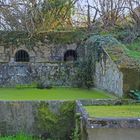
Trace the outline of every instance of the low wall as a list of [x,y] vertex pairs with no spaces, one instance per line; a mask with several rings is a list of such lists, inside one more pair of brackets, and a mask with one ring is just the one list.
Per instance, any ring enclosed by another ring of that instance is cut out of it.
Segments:
[[91,105],[98,105],[96,106],[103,105],[112,105],[131,104],[135,104],[139,101],[129,100],[88,100],[80,100],[82,101],[77,101],[77,113],[78,111],[81,115],[81,140],[139,140],[140,138],[139,131],[140,133],[140,119],[138,118],[91,118],[87,112],[83,107],[84,104],[84,106]]
[[75,124],[75,118],[74,120],[75,112],[75,102],[69,101],[19,101],[21,102],[14,101],[0,101],[0,135],[11,135],[21,133],[21,132],[26,134],[33,135],[41,136],[46,138],[59,139],[63,139],[65,138],[69,140],[71,134],[72,134]]
[[7,86],[12,87],[18,85],[26,84],[39,83],[43,83],[44,87],[45,85],[62,86],[75,86],[75,83],[77,83],[75,76],[77,71],[76,72],[76,68],[73,63],[34,63],[36,64],[28,63],[10,63],[6,64],[0,64],[0,86],[2,87]]
[[95,87],[99,88],[100,89],[107,90],[108,92],[115,93],[116,95],[121,97],[123,94],[123,75],[122,73],[118,68],[117,66],[105,53],[104,56],[101,58],[99,62],[96,62],[95,77]]
[[133,129],[135,128],[129,129],[131,128],[127,129],[129,128],[125,129],[105,129],[101,128],[99,129],[89,129],[87,130],[88,134],[88,140],[139,140],[140,138],[139,131],[140,133],[140,128],[138,129]]

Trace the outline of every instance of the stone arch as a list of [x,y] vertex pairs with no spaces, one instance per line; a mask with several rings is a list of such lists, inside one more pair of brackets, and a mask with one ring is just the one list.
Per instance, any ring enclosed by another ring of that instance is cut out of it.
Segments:
[[18,50],[15,54],[15,61],[18,62],[29,62],[30,59],[29,56],[28,52],[24,50]]
[[77,54],[76,50],[67,50],[64,54],[64,61],[73,61],[77,60]]

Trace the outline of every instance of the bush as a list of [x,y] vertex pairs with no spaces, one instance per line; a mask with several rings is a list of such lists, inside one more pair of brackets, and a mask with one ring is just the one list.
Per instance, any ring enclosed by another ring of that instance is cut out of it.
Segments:
[[43,139],[63,140],[70,140],[71,138],[72,133],[74,128],[75,120],[74,116],[75,112],[75,102],[69,102],[63,103],[60,107],[59,112],[58,114],[51,111],[49,108],[48,104],[47,104],[44,102],[43,101],[39,107],[38,112],[38,127],[41,132],[42,132],[41,137]]

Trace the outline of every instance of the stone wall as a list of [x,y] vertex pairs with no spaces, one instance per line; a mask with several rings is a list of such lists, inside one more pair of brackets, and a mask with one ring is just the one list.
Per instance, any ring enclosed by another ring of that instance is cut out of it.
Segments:
[[[45,136],[46,139],[50,137],[47,136],[49,128],[46,125],[46,130],[44,127],[44,121],[46,120],[47,125],[50,125],[50,127],[55,128],[61,128],[60,124],[63,124],[62,128],[62,130],[64,126],[66,130],[63,130],[62,133],[63,136],[67,135],[69,130],[73,130],[74,128],[75,103],[71,101],[19,101],[21,102],[15,101],[0,101],[0,135],[12,135],[22,133],[29,134],[27,135]],[[61,118],[58,119],[62,122],[56,122],[59,120],[55,120],[53,119],[57,117],[61,114]],[[48,121],[51,113],[52,120]],[[68,109],[64,111],[66,112],[62,112],[62,109]],[[53,135],[59,135],[56,131],[56,134]],[[49,114],[46,113],[50,112],[49,113]],[[70,138],[65,138],[68,139]]]
[[48,43],[36,42],[36,45],[33,47],[25,46],[24,44],[19,46],[12,45],[0,45],[0,63],[3,63],[14,62],[15,58],[15,55],[17,51],[22,50],[26,50],[24,51],[28,52],[31,64],[32,63],[39,63],[57,61],[63,61],[64,59],[64,55],[66,51],[71,50],[76,50],[77,46],[77,44],[76,43],[70,44],[54,44]]
[[122,71],[123,75],[123,83],[124,87],[123,90],[125,94],[126,92],[126,94],[131,90],[136,90],[134,89],[140,90],[140,71],[136,70],[138,69],[130,68],[123,68],[119,70]]
[[76,82],[78,82],[76,78],[77,71],[75,66],[74,63],[34,63],[36,64],[28,63],[9,63],[5,64],[0,64],[0,86],[2,87],[7,86],[12,87],[17,85],[28,84],[37,83],[41,83],[45,86],[49,85],[56,86],[72,86],[74,87]]
[[114,93],[118,96],[122,96],[123,94],[123,76],[122,71],[121,73],[117,66],[111,59],[107,54],[103,54],[105,55],[97,62],[96,61],[95,77],[95,87],[99,88],[100,89],[107,90],[109,92]]

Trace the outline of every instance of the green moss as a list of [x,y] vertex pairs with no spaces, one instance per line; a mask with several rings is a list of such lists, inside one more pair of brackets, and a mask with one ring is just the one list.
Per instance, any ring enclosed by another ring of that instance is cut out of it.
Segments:
[[46,33],[47,36],[49,41],[54,43],[61,44],[65,44],[78,42],[84,39],[86,35],[86,33],[82,30],[75,30],[73,31],[67,31],[61,32],[63,31],[57,32],[52,32]]
[[34,33],[31,37],[27,32],[11,31],[0,31],[1,36],[0,37],[0,42],[1,44],[5,44],[9,45],[10,44],[14,45],[18,47],[22,44],[23,45],[24,43],[26,47],[31,48],[35,46],[37,42],[42,41],[40,42],[44,42],[46,36],[50,43],[64,44],[78,42],[84,38],[85,38],[86,34],[84,31],[85,30],[78,29],[80,30],[64,31],[59,31],[47,32],[35,34]]

